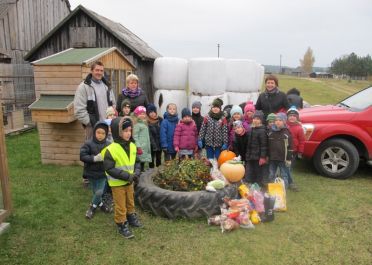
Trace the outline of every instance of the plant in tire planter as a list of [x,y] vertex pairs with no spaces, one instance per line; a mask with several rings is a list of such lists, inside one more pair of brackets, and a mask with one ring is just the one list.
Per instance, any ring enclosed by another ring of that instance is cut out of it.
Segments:
[[230,160],[224,163],[220,166],[220,170],[221,172],[224,176],[230,183],[234,183],[239,181],[243,178],[245,173],[245,169],[242,162]]

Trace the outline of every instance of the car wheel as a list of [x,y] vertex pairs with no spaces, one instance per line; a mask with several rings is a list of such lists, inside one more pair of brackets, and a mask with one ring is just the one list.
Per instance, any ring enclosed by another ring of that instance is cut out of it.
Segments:
[[332,139],[328,140],[321,144],[317,150],[313,160],[316,170],[321,174],[327,177],[339,179],[345,179],[353,175],[357,169],[359,164],[359,154],[356,148],[353,144],[346,140],[342,139]]
[[163,189],[155,185],[152,179],[158,173],[158,169],[150,169],[140,175],[139,181],[135,189],[135,195],[137,203],[141,206],[142,209],[149,211],[156,215],[172,219],[179,217],[190,218],[208,217],[212,215],[220,213],[220,205],[224,197],[236,198],[238,195],[237,189],[237,184],[232,184],[217,192],[199,191],[182,192]]

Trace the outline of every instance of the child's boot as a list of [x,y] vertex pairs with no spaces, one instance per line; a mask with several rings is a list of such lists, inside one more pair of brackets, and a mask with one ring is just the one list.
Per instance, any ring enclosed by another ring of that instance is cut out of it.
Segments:
[[132,213],[127,215],[127,219],[129,223],[130,226],[131,224],[131,226],[140,228],[144,226],[140,223],[140,222],[138,218],[136,213]]
[[111,213],[111,210],[109,206],[102,202],[101,203],[99,206],[99,208],[100,208],[102,212],[107,213]]
[[93,218],[96,208],[97,207],[95,207],[92,205],[91,205],[88,210],[87,209],[85,216],[87,217],[85,218],[91,219]]
[[127,221],[123,223],[119,223],[117,224],[118,228],[118,232],[122,235],[127,239],[135,238],[134,237],[134,236],[130,230],[129,229],[129,225],[128,221]]

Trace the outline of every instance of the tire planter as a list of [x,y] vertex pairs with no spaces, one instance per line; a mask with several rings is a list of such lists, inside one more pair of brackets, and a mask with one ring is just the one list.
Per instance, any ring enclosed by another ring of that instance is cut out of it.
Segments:
[[237,188],[237,184],[232,184],[217,192],[197,191],[184,192],[178,191],[172,191],[161,188],[155,185],[152,179],[154,176],[158,174],[158,169],[150,169],[142,174],[136,187],[135,194],[136,200],[142,209],[149,211],[158,216],[165,217],[171,219],[179,217],[192,218],[206,217],[220,213],[220,205],[224,197],[236,198],[238,194]]

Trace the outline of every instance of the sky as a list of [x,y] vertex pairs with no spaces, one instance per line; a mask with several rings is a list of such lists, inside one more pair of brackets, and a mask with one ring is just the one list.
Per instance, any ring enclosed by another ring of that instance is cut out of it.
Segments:
[[372,55],[372,0],[254,0],[137,0],[133,1],[121,0],[70,0],[71,8],[75,8],[80,4],[112,20],[119,22],[138,36],[163,56],[187,58],[204,57],[217,57],[218,53],[217,45],[220,44],[220,57],[239,59],[252,59],[262,64],[269,65],[277,65],[297,67],[309,46],[313,51],[315,61],[314,66],[323,67],[329,67],[334,59],[353,52],[360,56]]

